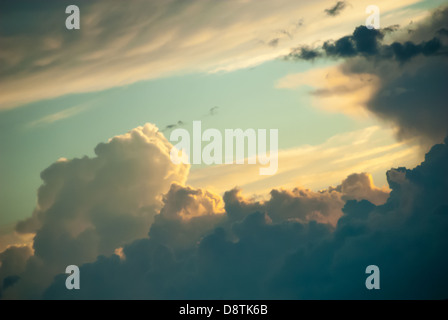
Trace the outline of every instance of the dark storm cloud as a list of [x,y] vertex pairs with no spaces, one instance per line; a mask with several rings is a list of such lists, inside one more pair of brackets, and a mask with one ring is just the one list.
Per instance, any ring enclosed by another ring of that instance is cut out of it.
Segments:
[[372,56],[378,54],[380,49],[380,42],[385,35],[380,31],[373,29],[372,30],[368,29],[364,26],[360,26],[355,29],[352,35],[346,36],[334,41],[325,41],[321,48],[314,48],[314,49],[304,46],[293,49],[287,58],[292,59],[312,60],[318,57],[338,57],[343,58],[354,57],[359,55],[366,56]]
[[[318,192],[297,188],[290,190],[272,190],[270,199],[263,201],[244,197],[238,189],[229,190],[221,197],[208,190],[192,188],[176,181],[186,179],[185,175],[163,158],[170,147],[153,126],[147,125],[96,147],[97,157],[59,161],[41,174],[45,182],[38,192],[38,206],[32,218],[21,224],[22,231],[35,232],[34,255],[29,248],[12,247],[0,254],[0,277],[3,298],[89,299],[109,298],[132,299],[256,299],[283,298],[287,299],[356,298],[446,298],[448,279],[446,272],[448,260],[444,254],[448,248],[448,240],[445,235],[448,224],[448,147],[446,143],[434,146],[421,165],[414,169],[398,168],[387,172],[391,195],[373,186],[370,175],[363,173],[350,175],[339,186]],[[365,289],[365,267],[371,264],[379,265],[381,272],[382,289],[374,292]],[[80,265],[82,290],[66,290],[64,268],[70,264]],[[148,207],[158,210],[147,225]],[[162,198],[158,198],[165,188],[169,188]],[[175,181],[166,178],[170,171]],[[329,223],[335,217],[337,224]]]
[[448,93],[444,86],[448,80],[448,38],[444,31],[448,30],[448,7],[438,9],[427,19],[418,24],[413,24],[413,32],[403,39],[403,32],[401,40],[391,41],[385,37],[397,34],[398,26],[393,26],[379,30],[370,30],[363,26],[357,27],[352,34],[333,41],[327,41],[319,48],[300,47],[293,49],[286,59],[291,60],[311,60],[324,57],[344,59],[341,66],[342,72],[349,76],[358,77],[368,73],[378,79],[378,86],[366,104],[366,108],[382,119],[395,125],[398,129],[398,138],[418,137],[427,146],[441,141],[448,133],[448,109],[445,104],[448,99]]
[[[438,53],[446,55],[446,47],[443,46],[439,38],[434,38],[428,41],[425,41],[419,44],[415,44],[409,41],[403,44],[395,42],[390,47],[397,61],[403,62],[407,61],[413,57],[422,54],[426,56],[433,55]],[[386,50],[388,50],[386,46]]]
[[284,58],[287,60],[293,59],[308,60],[313,60],[317,58],[322,56],[322,54],[319,50],[311,48],[308,46],[300,46],[302,47],[295,48],[289,55]]
[[[435,55],[442,56],[447,56],[448,52],[447,42],[442,39],[446,36],[446,31],[448,27],[448,8],[442,8],[433,13],[429,25],[423,24],[419,26],[419,30],[414,30],[411,38],[404,42],[396,41],[389,44],[384,43],[384,38],[386,34],[395,32],[399,29],[399,25],[393,25],[379,30],[375,29],[369,29],[364,26],[359,26],[354,30],[353,34],[345,36],[333,41],[325,41],[321,48],[311,48],[300,46],[292,50],[287,57],[307,60],[322,56],[331,57],[349,58],[358,56],[375,59],[377,61],[392,59],[401,62],[405,62],[418,55],[431,56]],[[422,38],[422,33],[426,34]]]
[[30,247],[11,247],[0,253],[0,298],[2,298],[3,291],[9,288],[14,286],[20,279],[19,275],[25,271],[27,261],[32,254]]
[[347,1],[339,1],[332,7],[324,10],[328,16],[336,16],[338,15],[347,7],[348,3]]
[[3,284],[2,288],[5,289],[12,286],[13,285],[18,281],[20,280],[20,277],[18,276],[9,276],[3,279]]
[[343,37],[335,41],[327,41],[322,45],[323,53],[328,57],[335,57],[348,58],[357,56],[370,57],[380,60],[393,59],[399,62],[405,62],[418,55],[430,56],[435,55],[447,55],[447,47],[443,45],[439,38],[435,37],[427,41],[423,41],[419,43],[414,43],[410,40],[403,43],[398,42],[394,42],[390,45],[382,44],[385,32],[373,29],[369,29],[364,26],[357,27],[352,35]]
[[[305,210],[293,200],[307,195],[284,194],[283,200],[274,193],[271,200],[272,207],[241,197],[235,189],[224,195],[226,215],[197,216],[196,221],[176,219],[182,207],[193,200],[177,202],[178,193],[205,196],[205,192],[177,186],[165,201],[177,203],[166,217],[177,224],[156,223],[151,227],[149,238],[138,240],[124,247],[124,260],[117,256],[99,257],[96,262],[81,266],[84,289],[68,291],[64,288],[65,275],[57,276],[45,293],[44,298],[85,299],[101,298],[192,299],[265,299],[274,298],[297,299],[409,299],[446,298],[448,277],[445,271],[448,266],[448,259],[444,253],[448,247],[448,240],[445,235],[448,224],[448,200],[445,195],[448,188],[448,137],[446,143],[434,146],[422,164],[414,169],[399,168],[390,170],[387,174],[392,193],[384,205],[375,205],[366,200],[347,200],[336,228],[314,221],[304,222],[294,218],[294,212],[300,215]],[[365,288],[365,267],[371,264],[378,265],[381,271],[381,290],[371,292]],[[202,226],[202,232],[196,232],[191,222]],[[321,202],[309,207],[321,211]],[[287,206],[286,215],[282,214],[281,206]],[[180,239],[175,235],[180,232],[185,234]],[[348,179],[344,188],[353,183]],[[353,175],[352,180],[361,181]]]
[[423,64],[416,64],[413,69],[403,73],[399,73],[391,79],[387,78],[387,70],[379,70],[384,77],[383,84],[367,104],[368,108],[377,115],[398,125],[399,131],[398,130],[399,137],[405,138],[415,136],[421,136],[432,141],[438,141],[448,133],[448,110],[446,102],[448,101],[448,93],[446,90],[446,83],[448,83],[448,62],[444,57],[427,61]]

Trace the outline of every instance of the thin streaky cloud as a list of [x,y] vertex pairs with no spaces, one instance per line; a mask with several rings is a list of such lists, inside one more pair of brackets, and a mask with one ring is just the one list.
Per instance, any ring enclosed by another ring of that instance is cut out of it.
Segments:
[[33,121],[26,124],[26,128],[31,128],[48,125],[74,116],[85,111],[91,107],[93,103],[89,102],[79,105],[45,116]]
[[[213,187],[214,192],[223,192],[232,188],[237,185],[247,192],[261,194],[268,192],[271,188],[284,187],[305,186],[314,190],[318,190],[340,181],[353,172],[371,172],[379,185],[384,185],[386,182],[383,174],[388,167],[404,165],[411,165],[422,160],[422,155],[418,152],[418,148],[412,141],[397,143],[390,137],[394,135],[392,129],[383,129],[378,126],[372,126],[363,129],[336,135],[319,145],[308,145],[280,150],[278,154],[279,170],[274,176],[266,177],[257,175],[259,165],[219,165],[202,168],[193,168],[188,179],[188,184],[200,188],[208,188]],[[248,163],[247,158],[244,163]]]
[[[0,72],[1,81],[0,92],[0,110],[14,108],[30,102],[61,96],[72,93],[93,92],[127,85],[137,82],[186,72],[206,72],[229,71],[252,67],[287,53],[295,42],[285,35],[275,48],[265,45],[271,40],[273,30],[283,30],[292,24],[286,21],[295,21],[306,11],[310,17],[319,17],[328,4],[323,1],[308,3],[292,0],[280,0],[273,8],[271,0],[252,2],[241,1],[217,2],[212,6],[220,6],[219,14],[204,14],[209,8],[205,5],[185,3],[185,10],[178,10],[179,2],[145,1],[146,8],[130,6],[115,0],[115,7],[109,2],[94,2],[83,6],[82,26],[77,37],[67,30],[52,27],[61,19],[55,14],[53,20],[33,22],[27,28],[23,28],[13,37],[4,37],[0,31],[0,46],[5,50],[1,54],[6,64]],[[304,44],[312,44],[318,39],[323,41],[336,35],[349,32],[359,19],[359,14],[345,14],[343,24],[338,17],[324,21],[316,19],[306,22],[306,28],[300,27],[298,35]],[[405,7],[418,0],[404,0],[399,3],[379,0],[378,4],[384,13]],[[23,18],[21,13],[9,12],[7,5],[3,11],[17,21]],[[353,12],[365,7],[368,1],[361,0],[354,5]],[[133,17],[133,28],[128,28],[129,19],[116,20],[116,14],[125,17]],[[199,23],[191,25],[188,21],[200,15]],[[47,10],[56,12],[60,8],[49,5]],[[31,65],[40,67],[27,68]]]

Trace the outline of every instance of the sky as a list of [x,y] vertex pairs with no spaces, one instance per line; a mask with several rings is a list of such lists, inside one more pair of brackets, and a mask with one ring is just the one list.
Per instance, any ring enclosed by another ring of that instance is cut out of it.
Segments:
[[[122,1],[7,1],[0,3],[0,297],[4,299],[200,299],[206,297],[221,299],[384,299],[447,298],[447,292],[437,282],[448,283],[444,270],[448,261],[442,254],[446,248],[448,176],[448,115],[446,85],[448,78],[448,2],[440,0],[375,1],[380,11],[380,29],[366,28],[368,1],[203,0],[132,1],[132,6]],[[278,129],[278,170],[272,175],[259,175],[260,164],[175,164],[170,160],[171,133],[181,128],[193,133],[193,121],[201,121],[202,130],[251,129]],[[370,264],[379,265],[386,288],[375,292],[365,290],[365,267]],[[66,290],[64,267],[78,264],[86,282],[81,290]],[[80,29],[66,29],[66,7],[75,4],[80,9]],[[407,280],[423,270],[431,274],[427,282],[417,280],[412,288]],[[99,274],[122,279],[112,284]]]

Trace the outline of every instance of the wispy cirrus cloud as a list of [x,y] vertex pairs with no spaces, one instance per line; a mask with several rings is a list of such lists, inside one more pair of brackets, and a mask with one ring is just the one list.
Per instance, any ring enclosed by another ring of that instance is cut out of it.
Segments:
[[[0,56],[0,110],[8,109],[33,101],[51,98],[71,93],[96,91],[158,77],[187,72],[207,72],[228,71],[252,66],[285,54],[295,45],[298,38],[306,45],[347,33],[363,16],[368,1],[357,1],[351,14],[329,18],[323,13],[329,2],[324,0],[309,2],[286,0],[273,1],[263,0],[254,2],[240,1],[200,1],[196,2],[162,1],[139,1],[138,5],[129,6],[121,1],[78,2],[81,12],[81,30],[66,30],[64,23],[66,16],[64,6],[58,2],[47,2],[42,6],[36,19],[26,19],[23,7],[36,5],[31,1],[23,2],[19,5],[12,2],[2,2],[0,9],[2,13],[1,25],[0,42],[2,49]],[[380,0],[378,4],[385,13],[419,1],[415,0],[395,2]],[[406,12],[403,19],[412,17],[412,12]],[[27,21],[19,27],[13,21]],[[308,18],[302,18],[305,11]]]
[[64,110],[50,114],[30,122],[26,124],[26,128],[31,128],[40,126],[44,126],[65,119],[69,118],[85,111],[91,107],[92,103],[88,102],[81,105],[70,107]]
[[388,168],[401,165],[412,165],[422,160],[423,156],[415,142],[409,141],[396,142],[392,137],[394,129],[383,129],[378,126],[372,126],[363,129],[336,135],[319,145],[308,145],[278,151],[278,157],[279,165],[277,173],[273,176],[267,177],[258,175],[259,166],[246,164],[242,165],[221,165],[202,168],[193,168],[189,175],[188,184],[200,188],[208,188],[217,192],[223,192],[236,186],[240,187],[246,192],[253,194],[266,194],[273,188],[285,187],[290,188],[301,186],[315,190],[324,189],[331,185],[335,185],[354,172],[368,172],[374,175],[375,181],[381,185],[386,183],[384,173]]

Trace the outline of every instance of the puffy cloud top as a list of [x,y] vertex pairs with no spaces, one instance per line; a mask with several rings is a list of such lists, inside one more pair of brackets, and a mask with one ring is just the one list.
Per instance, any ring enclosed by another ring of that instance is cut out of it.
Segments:
[[61,159],[40,173],[43,183],[38,192],[37,206],[31,217],[18,223],[16,229],[20,233],[35,233],[33,245],[35,251],[32,259],[41,265],[27,268],[28,273],[33,272],[50,275],[70,264],[80,264],[93,261],[101,254],[109,255],[125,244],[147,235],[150,226],[162,205],[162,194],[168,191],[172,183],[184,184],[190,167],[186,165],[175,165],[171,162],[169,153],[172,146],[153,124],[146,124],[127,133],[113,138],[106,143],[100,143],[95,149],[96,158],[85,157],[71,160]]
[[[448,201],[445,194],[448,189],[448,140],[432,148],[421,165],[413,169],[397,168],[386,173],[392,193],[374,186],[370,175],[363,173],[350,175],[339,186],[316,192],[298,188],[291,190],[272,190],[270,199],[262,200],[244,197],[239,189],[229,190],[222,198],[210,191],[183,185],[189,167],[172,165],[169,159],[169,144],[153,125],[144,125],[95,148],[97,157],[58,161],[42,173],[44,183],[39,192],[39,203],[32,217],[18,225],[18,230],[37,233],[34,240],[34,254],[26,247],[12,247],[0,254],[0,276],[3,298],[94,299],[102,298],[201,299],[255,299],[284,298],[288,299],[363,298],[445,298],[446,294],[448,260],[443,253],[448,245],[445,234],[448,226]],[[82,277],[82,290],[66,290],[64,271],[68,264],[79,264]],[[381,272],[382,289],[374,292],[365,289],[365,267],[371,264],[379,265]]]

